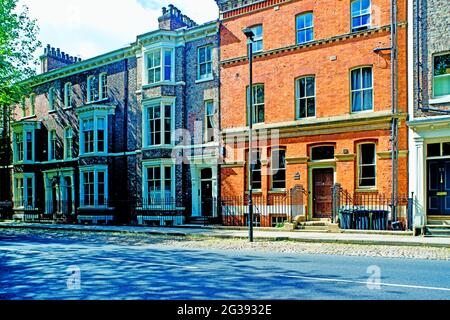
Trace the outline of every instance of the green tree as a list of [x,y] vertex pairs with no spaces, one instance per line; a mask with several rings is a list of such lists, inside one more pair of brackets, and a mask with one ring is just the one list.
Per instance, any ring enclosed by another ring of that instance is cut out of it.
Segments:
[[1,119],[4,119],[4,112],[8,115],[11,113],[9,107],[18,103],[23,95],[29,93],[30,89],[25,80],[35,75],[37,62],[34,54],[40,43],[37,39],[37,35],[39,30],[35,20],[29,18],[28,8],[25,6],[18,8],[18,0],[0,0],[0,107]]

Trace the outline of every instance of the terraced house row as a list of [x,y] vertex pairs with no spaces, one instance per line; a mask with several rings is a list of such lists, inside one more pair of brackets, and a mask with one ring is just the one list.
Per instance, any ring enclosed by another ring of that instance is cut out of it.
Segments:
[[[11,124],[12,167],[2,169],[3,181],[11,180],[12,195],[3,189],[2,199],[13,199],[15,216],[27,218],[71,219],[75,221],[110,222],[167,225],[199,222],[243,226],[248,224],[248,188],[252,186],[256,226],[276,226],[290,220],[339,223],[340,228],[410,230],[427,231],[430,224],[443,224],[450,219],[450,181],[448,108],[450,92],[449,6],[446,1],[428,0],[216,0],[220,13],[218,21],[199,25],[172,6],[163,9],[158,30],[140,36],[127,47],[83,62],[49,46],[42,57],[42,73],[29,81],[35,90],[16,109],[16,121]],[[256,143],[249,146],[250,120]],[[252,80],[249,73],[250,50],[252,54]]]

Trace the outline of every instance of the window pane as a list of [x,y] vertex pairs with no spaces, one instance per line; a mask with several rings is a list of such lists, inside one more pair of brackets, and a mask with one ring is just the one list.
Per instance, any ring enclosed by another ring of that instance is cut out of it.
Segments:
[[450,75],[441,75],[439,76],[435,76],[433,86],[434,84],[434,96],[437,97],[441,96],[450,95]]
[[363,80],[362,82],[363,88],[372,88],[372,69],[370,68],[363,68],[362,71],[362,76]]
[[370,0],[362,0],[361,7],[362,10],[366,10],[369,9],[370,5]]
[[363,100],[364,104],[363,106],[363,110],[372,110],[373,108],[373,94],[372,90],[364,90],[363,95]]
[[313,29],[307,29],[306,31],[305,42],[308,42],[313,40]]
[[299,117],[302,118],[306,118],[307,114],[306,113],[306,99],[301,99],[299,103],[300,104],[299,109]]
[[309,77],[307,78],[306,79],[306,95],[310,97],[315,95],[315,82],[313,77]]
[[439,143],[435,144],[428,144],[427,149],[427,153],[428,157],[437,157],[441,156],[441,144]]
[[359,69],[352,71],[352,77],[351,86],[352,90],[356,90],[361,89],[361,70]]
[[375,164],[375,145],[373,144],[363,144],[365,145],[361,145],[361,158],[362,164]]
[[311,27],[313,24],[313,14],[311,13],[309,13],[304,15],[305,22],[305,26],[307,27]]
[[315,100],[314,98],[311,98],[307,99],[307,116],[310,117],[314,117],[315,115]]
[[360,91],[358,91],[352,93],[352,111],[355,112],[362,111],[362,96]]
[[307,79],[304,78],[300,79],[300,97],[304,97],[306,96],[306,92],[305,88],[306,84],[306,80]]
[[450,156],[450,142],[446,142],[448,143],[444,143],[443,146],[443,156]]
[[324,146],[322,147],[315,147],[311,149],[311,160],[315,161],[324,160],[330,160],[334,159],[335,154],[335,150],[334,146]]

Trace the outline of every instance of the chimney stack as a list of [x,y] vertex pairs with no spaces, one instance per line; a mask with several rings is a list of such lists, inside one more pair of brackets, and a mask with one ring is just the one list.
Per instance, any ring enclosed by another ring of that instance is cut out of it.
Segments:
[[60,48],[53,48],[49,43],[45,49],[44,47],[44,54],[40,57],[41,63],[41,73],[45,73],[57,69],[64,67],[68,65],[76,63],[81,61],[81,58],[75,57],[65,53],[60,50]]
[[189,28],[196,26],[198,24],[187,16],[182,14],[181,10],[180,10],[173,5],[171,3],[167,8],[163,6],[162,12],[162,16],[158,18],[159,24],[159,29],[172,31],[186,27]]

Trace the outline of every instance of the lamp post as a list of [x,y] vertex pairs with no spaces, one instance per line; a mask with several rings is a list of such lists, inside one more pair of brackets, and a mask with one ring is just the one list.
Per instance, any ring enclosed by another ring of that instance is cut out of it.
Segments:
[[249,199],[248,203],[249,215],[249,241],[252,242],[254,241],[253,228],[253,153],[252,149],[253,143],[253,46],[255,33],[249,28],[244,28],[243,32],[247,38],[248,51],[249,55],[249,94],[248,92],[249,102],[248,106],[249,108],[248,116],[249,130],[249,142],[248,161],[250,170],[249,171],[249,184],[248,189]]

